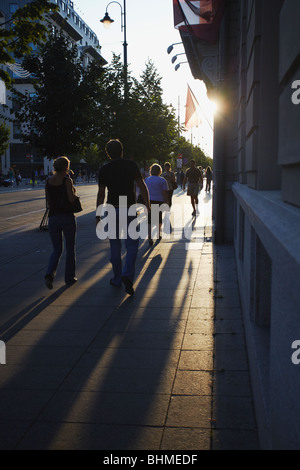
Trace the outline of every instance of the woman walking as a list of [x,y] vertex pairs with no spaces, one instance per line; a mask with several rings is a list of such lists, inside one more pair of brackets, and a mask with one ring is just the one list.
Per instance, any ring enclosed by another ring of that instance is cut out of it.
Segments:
[[[152,216],[154,212],[155,206],[160,206],[165,203],[168,204],[168,188],[166,180],[160,176],[162,173],[162,167],[158,164],[153,164],[150,169],[150,176],[145,181],[147,188],[148,188],[151,208],[151,210],[148,215],[148,240],[150,245],[153,245],[152,234],[152,225],[154,221]],[[159,211],[158,230],[158,238],[161,239],[162,213],[163,212]]]
[[206,187],[205,191],[208,192],[210,192],[211,188],[212,177],[213,177],[211,168],[209,165],[206,170]]
[[69,175],[70,167],[70,162],[67,157],[63,156],[57,158],[54,162],[54,174],[47,179],[45,188],[46,192],[46,204],[49,211],[49,220],[48,224],[49,232],[53,246],[53,251],[50,257],[48,266],[45,277],[46,285],[49,289],[53,289],[53,283],[56,272],[63,250],[63,237],[64,235],[66,246],[65,283],[69,286],[73,285],[77,280],[75,276],[75,266],[76,262],[75,257],[76,221],[73,210],[63,206],[63,201],[66,200],[71,204],[76,200],[76,192],[72,180]]

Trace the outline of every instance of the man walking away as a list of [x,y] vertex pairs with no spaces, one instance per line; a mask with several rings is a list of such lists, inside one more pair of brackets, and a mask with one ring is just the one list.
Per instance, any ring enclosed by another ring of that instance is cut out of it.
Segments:
[[201,171],[196,167],[196,163],[193,158],[190,162],[190,167],[187,171],[184,179],[183,186],[183,190],[185,190],[185,186],[188,181],[187,195],[191,197],[191,202],[193,209],[192,216],[196,216],[197,213],[199,213],[198,204],[199,203],[198,199],[198,195],[200,190],[200,186],[203,185],[203,177]]
[[[136,203],[135,186],[135,181],[139,189],[145,205],[148,211],[150,210],[149,193],[139,169],[135,162],[123,159],[123,144],[117,139],[113,139],[108,142],[105,149],[107,154],[111,161],[100,168],[98,182],[99,187],[97,199],[97,208],[104,204],[106,187],[108,190],[107,199],[107,203],[115,208],[116,222],[116,236],[109,238],[110,244],[110,260],[112,265],[114,276],[110,281],[111,286],[119,287],[123,281],[125,287],[125,291],[130,295],[134,295],[134,291],[133,284],[135,272],[135,265],[138,249],[139,239],[132,239],[128,231],[128,227],[136,218],[136,216],[128,216],[128,209]],[[120,224],[120,198],[127,198],[127,227],[124,228],[127,234],[125,241],[126,253],[125,263],[122,267],[121,250],[121,243],[119,226]],[[96,216],[96,224],[101,220],[100,216]]]

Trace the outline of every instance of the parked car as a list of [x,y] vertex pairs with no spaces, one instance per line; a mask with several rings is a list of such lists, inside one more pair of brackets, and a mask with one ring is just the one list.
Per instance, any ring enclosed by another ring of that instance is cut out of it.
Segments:
[[0,176],[0,186],[8,187],[12,185],[12,183],[10,179],[6,177],[2,176]]

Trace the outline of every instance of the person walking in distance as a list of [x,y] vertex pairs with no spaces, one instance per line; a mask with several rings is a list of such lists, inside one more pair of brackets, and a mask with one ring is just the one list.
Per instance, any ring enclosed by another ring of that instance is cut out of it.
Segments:
[[203,177],[201,171],[196,167],[196,163],[193,158],[190,162],[190,168],[186,172],[183,184],[183,190],[185,190],[186,183],[188,183],[187,195],[191,197],[191,202],[193,209],[192,216],[196,216],[197,213],[199,213],[198,204],[199,203],[198,199],[198,195],[200,190],[200,186],[203,185]]
[[[160,176],[162,173],[162,167],[158,164],[153,164],[150,169],[150,175],[145,181],[147,187],[149,192],[150,202],[151,206],[151,210],[148,217],[148,241],[150,246],[154,245],[153,244],[152,236],[153,220],[153,210],[155,206],[162,206],[164,203],[168,205],[168,188],[166,180]],[[158,226],[158,239],[161,240],[162,217],[162,213],[163,212],[159,211]]]
[[206,187],[205,191],[208,192],[210,192],[211,188],[212,176],[212,171],[210,166],[208,166],[206,170]]
[[[109,281],[112,286],[119,287],[123,283],[125,287],[125,291],[130,295],[134,295],[134,290],[133,285],[135,273],[135,264],[137,256],[139,243],[139,238],[135,239],[131,238],[129,232],[128,227],[137,217],[128,214],[128,210],[132,205],[136,204],[135,183],[136,182],[145,206],[148,212],[150,210],[149,193],[137,164],[135,162],[123,159],[123,144],[117,139],[112,139],[106,145],[106,152],[111,161],[99,169],[98,182],[97,209],[104,204],[106,189],[107,187],[107,204],[114,207],[116,224],[115,235],[108,234],[110,245],[110,260],[112,265],[114,277]],[[122,246],[120,236],[122,227],[127,235],[125,239],[126,255],[124,266],[122,266],[121,251]],[[126,210],[126,227],[121,226],[123,217],[119,217],[124,209]],[[101,216],[96,215],[96,222],[97,224],[101,221]],[[126,206],[122,205],[125,198]]]
[[76,220],[72,209],[63,208],[61,202],[63,192],[71,204],[76,200],[76,192],[72,180],[69,175],[70,162],[67,157],[63,156],[57,158],[54,162],[54,174],[47,178],[45,187],[46,197],[46,204],[49,211],[49,219],[48,226],[49,232],[53,246],[53,252],[50,257],[47,270],[45,277],[46,285],[49,289],[53,289],[53,283],[55,275],[63,250],[63,237],[64,235],[66,246],[65,283],[69,286],[73,285],[78,280],[75,276],[76,260],[75,251],[76,229]]
[[164,165],[164,172],[162,175],[162,177],[166,179],[168,187],[168,204],[170,209],[171,209],[172,203],[172,199],[173,195],[174,187],[176,183],[175,175],[173,171],[171,171],[171,164],[168,162],[167,161]]

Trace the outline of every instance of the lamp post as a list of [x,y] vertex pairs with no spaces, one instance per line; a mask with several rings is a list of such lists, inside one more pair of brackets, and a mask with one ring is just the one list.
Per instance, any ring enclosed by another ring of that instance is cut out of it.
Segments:
[[106,12],[104,18],[99,22],[103,22],[104,27],[108,29],[114,21],[114,20],[109,17],[108,12],[108,8],[111,4],[115,3],[119,5],[121,9],[121,31],[124,32],[124,40],[123,45],[124,55],[123,60],[124,58],[124,95],[125,99],[127,98],[128,88],[128,72],[127,53],[127,49],[128,43],[127,45],[126,14],[126,0],[123,0],[123,9],[121,4],[117,1],[113,1],[108,4],[106,8]]
[[174,47],[173,46],[181,44],[184,44],[181,42],[177,42],[179,43],[174,43],[169,46],[167,50],[167,52],[169,55],[172,51]]
[[181,62],[176,65],[175,67],[175,71],[179,71],[177,70],[179,69],[181,64],[188,63],[188,61],[184,61],[186,62]]
[[179,55],[187,55],[184,53],[180,53],[176,55],[172,58],[172,64],[174,64],[177,59]]

